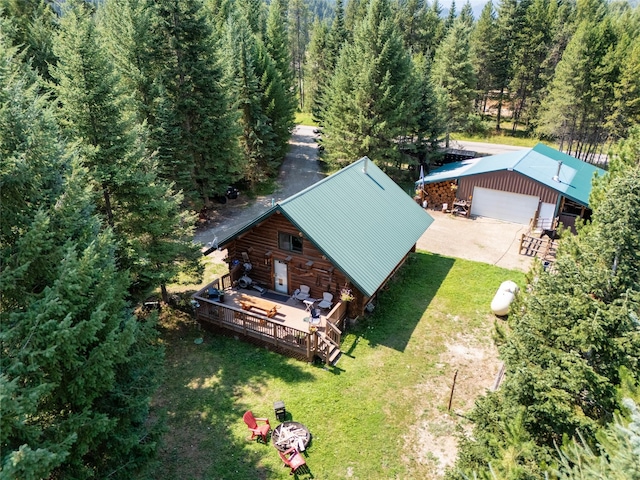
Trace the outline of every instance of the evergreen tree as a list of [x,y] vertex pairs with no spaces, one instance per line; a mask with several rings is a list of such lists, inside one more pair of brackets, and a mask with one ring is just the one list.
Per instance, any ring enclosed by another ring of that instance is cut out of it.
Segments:
[[410,59],[396,28],[387,0],[372,0],[367,16],[356,28],[353,44],[343,47],[332,81],[324,96],[325,145],[329,160],[337,164],[348,163],[364,155],[383,165],[387,163],[396,164],[401,157],[396,140],[410,131],[414,110],[415,93]]
[[471,34],[472,63],[477,80],[477,87],[476,110],[483,115],[486,111],[490,93],[496,83],[494,65],[496,25],[496,18],[492,2],[490,1],[485,4],[482,10],[481,14]]
[[204,5],[208,11],[214,30],[222,32],[225,27],[229,17],[234,10],[234,0],[205,0]]
[[424,39],[426,25],[425,22],[427,13],[425,0],[408,0],[396,3],[396,21],[399,31],[403,37],[405,47],[413,54],[423,51]]
[[607,134],[604,130],[605,120],[613,109],[614,99],[614,87],[617,76],[612,46],[616,43],[609,21],[605,19],[596,24],[588,20],[581,23],[566,49],[560,62],[557,66],[554,77],[549,86],[548,96],[543,100],[537,120],[539,133],[558,139],[560,143],[560,149],[580,158],[587,159],[596,152],[596,148],[606,140]]
[[265,9],[265,3],[261,0],[248,0],[244,1],[236,1],[235,4],[236,8],[242,15],[248,23],[251,32],[260,40],[264,41],[264,38],[266,30],[266,24],[267,12]]
[[463,6],[460,15],[460,19],[471,28],[474,26],[475,18],[474,19],[473,9],[469,0],[467,0]]
[[295,122],[295,113],[296,101],[294,92],[287,88],[277,67],[263,42],[257,41],[256,71],[260,79],[259,89],[261,93],[261,105],[271,131],[274,136],[274,147],[273,152],[269,154],[268,161],[263,167],[263,171],[266,176],[272,178],[276,176],[288,149],[288,141]]
[[[363,20],[367,14],[368,8],[372,0],[348,0],[345,9],[345,27],[352,37],[355,30],[356,24]],[[337,6],[337,0],[336,1]]]
[[640,479],[640,412],[636,404],[630,399],[626,399],[624,403],[626,408],[630,411],[630,420],[629,424],[618,416],[613,425],[609,426],[598,434],[598,452],[594,452],[585,439],[575,440],[567,447],[562,450],[561,461],[561,470],[554,472],[559,480],[596,480],[623,479],[636,480]]
[[158,370],[162,360],[161,351],[156,347],[152,322],[136,319],[127,303],[128,275],[117,268],[114,239],[109,230],[102,227],[93,207],[92,181],[72,151],[67,153],[46,98],[37,95],[33,76],[20,69],[18,60],[0,39],[0,149],[1,155],[0,188],[0,260],[3,266],[0,276],[0,341],[2,345],[0,360],[0,390],[2,394],[2,420],[0,435],[2,478],[108,478],[125,479],[140,476],[155,452],[160,433],[158,426],[148,420],[149,400],[158,384]]
[[462,130],[466,127],[469,116],[473,109],[473,101],[476,84],[476,80],[471,62],[470,37],[469,27],[462,21],[457,19],[436,53],[432,72],[434,84],[439,88],[444,98],[446,114],[447,147],[448,143],[449,133]]
[[415,58],[414,62],[414,70],[416,77],[415,82],[417,86],[417,101],[415,117],[415,133],[410,136],[415,138],[415,143],[416,153],[421,164],[428,163],[428,155],[440,149],[438,144],[441,137],[445,132],[446,119],[443,113],[443,109],[442,100],[438,97],[437,90],[432,80],[431,71],[431,64],[428,59],[421,55]]
[[[276,148],[276,137],[269,119],[263,108],[263,93],[261,84],[263,68],[259,61],[269,61],[270,57],[266,54],[259,58],[259,47],[258,42],[250,30],[250,26],[241,14],[230,18],[227,29],[228,39],[230,76],[234,79],[234,91],[240,114],[240,121],[242,132],[240,141],[247,168],[244,173],[245,177],[254,185],[265,180],[270,172],[275,169],[276,165],[274,161]],[[276,71],[272,65],[272,75]]]
[[52,3],[44,0],[0,0],[0,16],[10,20],[4,26],[4,33],[7,37],[7,41],[18,48],[27,50],[25,58],[41,77],[50,80],[48,65],[55,62],[55,57],[53,53],[53,36],[55,32],[56,16],[52,8]]
[[311,37],[307,52],[307,59],[305,63],[305,110],[311,112],[314,119],[322,125],[322,104],[321,100],[327,84],[327,79],[332,73],[328,56],[329,29],[327,27],[326,22],[320,22],[317,18],[313,25]]
[[611,113],[607,120],[607,128],[615,139],[627,137],[629,127],[640,123],[640,24],[640,11],[637,12],[635,22],[633,16],[624,13],[618,21],[622,24],[619,28],[623,28],[615,53],[615,61],[619,65],[620,73],[614,88],[614,101]]
[[334,19],[331,25],[328,41],[326,43],[327,52],[326,55],[328,68],[333,71],[335,67],[342,48],[349,39],[349,35],[345,23],[343,4],[343,0],[337,0],[336,3],[334,13]]
[[445,20],[444,24],[445,34],[452,28],[455,21],[457,17],[457,14],[455,0],[452,0],[447,17]]
[[230,97],[227,82],[210,26],[203,15],[204,11],[198,0],[156,0],[158,8],[158,30],[162,39],[157,46],[162,63],[158,67],[158,76],[161,86],[157,115],[157,128],[152,131],[153,147],[159,149],[159,158],[163,176],[174,182],[198,210],[203,204],[207,205],[213,197],[224,195],[229,184],[239,179],[245,167],[238,153],[237,134],[237,116]]
[[513,57],[513,78],[510,89],[513,93],[514,106],[513,111],[513,131],[522,120],[528,125],[531,119],[535,117],[546,82],[546,78],[544,66],[545,60],[549,55],[555,33],[549,26],[554,24],[554,18],[550,15],[557,11],[557,6],[555,0],[533,0],[524,13],[523,23],[516,35],[516,46]]
[[99,32],[103,43],[109,52],[110,60],[121,84],[122,91],[130,93],[131,98],[123,106],[131,110],[132,114],[136,116],[138,124],[146,122],[153,128],[155,124],[153,115],[154,109],[154,103],[159,93],[155,81],[156,75],[155,66],[160,59],[153,56],[156,51],[154,47],[160,40],[154,32],[154,8],[151,0],[106,0],[102,8],[97,12]]
[[301,112],[305,105],[305,71],[306,49],[309,42],[309,9],[304,0],[291,0],[289,3],[288,13],[289,27],[289,42],[291,46],[291,52],[293,65],[297,86],[298,108]]
[[194,217],[181,211],[182,196],[173,194],[169,186],[157,178],[157,166],[145,148],[143,130],[123,114],[126,97],[119,93],[117,80],[98,40],[87,4],[70,1],[61,22],[60,34],[56,40],[55,50],[60,59],[52,74],[60,82],[56,92],[61,106],[59,114],[69,136],[79,142],[92,178],[101,193],[97,201],[106,221],[113,229],[119,244],[118,257],[121,268],[129,270],[132,276],[131,292],[136,299],[144,298],[152,290],[176,277],[181,268],[192,270],[196,267],[199,252],[192,242]]
[[492,59],[494,76],[496,82],[493,89],[497,90],[497,107],[496,130],[501,131],[502,111],[505,101],[508,103],[510,99],[508,88],[513,78],[513,71],[514,53],[516,49],[516,40],[521,24],[521,11],[518,4],[518,0],[500,0],[498,7],[497,30],[494,40],[496,44],[494,54]]
[[265,112],[269,118],[275,135],[276,147],[276,160],[282,160],[288,149],[288,141],[295,122],[295,113],[297,104],[295,82],[295,74],[292,68],[291,51],[288,34],[287,24],[287,13],[282,4],[281,0],[272,0],[269,9],[264,47],[271,59],[263,59],[262,62],[265,66],[265,71],[273,65],[275,72],[268,72],[263,81],[268,84],[263,85],[263,90],[267,95],[268,108]]
[[334,11],[334,19],[329,31],[324,24],[319,24],[314,30],[309,49],[309,59],[310,67],[308,73],[309,84],[312,88],[313,93],[310,105],[314,119],[322,125],[324,121],[323,97],[333,74],[342,48],[349,40],[349,33],[345,26],[344,12],[342,0],[337,0]]
[[425,24],[422,45],[422,49],[418,50],[424,52],[432,61],[437,49],[444,38],[446,32],[443,18],[442,17],[442,8],[438,0],[434,0],[429,9],[425,3],[426,12],[424,22]]

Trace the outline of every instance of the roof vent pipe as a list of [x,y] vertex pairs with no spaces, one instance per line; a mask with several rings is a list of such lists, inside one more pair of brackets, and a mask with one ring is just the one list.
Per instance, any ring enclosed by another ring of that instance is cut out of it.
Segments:
[[365,174],[367,174],[368,160],[369,160],[368,157],[364,157],[363,172]]
[[562,166],[562,162],[560,161],[558,161],[558,167],[556,175],[555,175],[552,179],[557,182],[560,182],[559,176],[561,169]]

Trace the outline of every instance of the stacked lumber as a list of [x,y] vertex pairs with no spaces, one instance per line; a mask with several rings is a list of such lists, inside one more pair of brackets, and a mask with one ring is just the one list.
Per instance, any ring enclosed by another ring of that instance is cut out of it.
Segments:
[[446,203],[451,208],[456,198],[456,191],[457,187],[454,181],[444,181],[425,185],[424,188],[426,194],[426,198],[429,207],[438,209],[442,207],[442,205]]

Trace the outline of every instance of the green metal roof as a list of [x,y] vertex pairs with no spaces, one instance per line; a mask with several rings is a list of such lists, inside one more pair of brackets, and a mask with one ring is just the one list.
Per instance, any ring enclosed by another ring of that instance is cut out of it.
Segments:
[[[424,183],[434,183],[474,175],[504,170],[514,171],[530,178],[585,206],[589,206],[589,198],[594,174],[601,176],[606,172],[602,169],[540,143],[534,147],[512,152],[451,163],[435,170],[424,177]],[[560,170],[558,173],[558,163],[562,161]],[[421,180],[417,180],[416,185],[421,184]]]
[[278,203],[272,208],[231,236],[219,242],[222,246],[277,211],[281,212],[366,296],[373,295],[434,220],[416,202],[367,157],[363,158],[298,193]]

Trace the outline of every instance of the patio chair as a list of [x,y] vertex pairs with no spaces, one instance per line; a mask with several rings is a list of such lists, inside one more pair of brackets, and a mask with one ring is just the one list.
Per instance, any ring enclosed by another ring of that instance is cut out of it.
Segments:
[[[270,424],[268,418],[256,418],[251,411],[247,411],[243,416],[243,420],[251,432],[251,440],[257,437],[262,438],[265,443],[267,442],[267,435],[271,429]],[[257,423],[259,421],[266,423],[263,425],[258,425]]]
[[321,315],[320,310],[316,309],[317,308],[312,308],[311,311],[311,315],[310,324],[313,325],[319,325],[321,322]]
[[332,294],[328,292],[324,292],[323,295],[323,300],[318,303],[318,307],[320,308],[327,309],[331,308],[332,304],[333,294]]
[[294,292],[293,297],[297,300],[302,301],[309,298],[310,296],[310,287],[306,285],[300,285],[300,288],[298,289]]
[[294,446],[284,452],[278,451],[281,458],[285,465],[291,468],[290,475],[294,474],[297,470],[306,465],[306,461],[302,455]]

